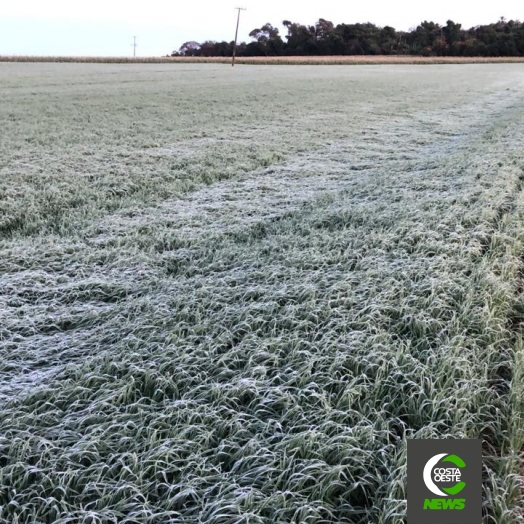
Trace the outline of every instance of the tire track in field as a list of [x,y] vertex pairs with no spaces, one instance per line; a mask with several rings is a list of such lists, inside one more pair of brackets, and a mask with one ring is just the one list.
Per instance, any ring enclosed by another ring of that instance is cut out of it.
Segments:
[[[79,253],[89,260],[91,250],[122,243],[123,250],[134,243],[137,235],[152,225],[165,235],[168,244],[156,247],[162,261],[163,252],[176,251],[181,242],[189,245],[215,239],[218,243],[227,235],[241,233],[298,212],[316,201],[350,192],[353,201],[366,205],[382,197],[378,189],[383,177],[403,177],[406,173],[421,172],[423,189],[451,198],[450,189],[431,185],[424,187],[423,173],[437,167],[445,159],[458,158],[467,153],[472,140],[492,126],[495,119],[504,120],[517,100],[513,96],[503,100],[495,94],[464,108],[466,115],[455,109],[440,117],[454,132],[446,134],[435,132],[439,125],[438,115],[427,111],[419,112],[412,118],[392,118],[388,130],[379,130],[374,123],[368,127],[357,141],[335,141],[318,150],[299,155],[282,165],[257,170],[240,179],[220,182],[190,193],[183,199],[165,201],[162,205],[138,211],[131,217],[127,211],[107,216],[83,232],[83,242],[71,239],[59,264],[61,268],[78,266]],[[130,252],[130,265],[141,267],[139,273],[124,269],[90,265],[79,269],[84,273],[81,277],[76,271],[58,283],[53,268],[34,269],[7,273],[0,277],[0,313],[4,326],[13,326],[14,335],[0,333],[0,341],[4,341],[0,354],[9,365],[0,376],[0,401],[46,382],[59,372],[61,359],[73,362],[94,351],[89,342],[94,329],[103,330],[104,319],[111,317],[114,307],[83,291],[78,295],[83,301],[80,306],[64,302],[68,287],[109,285],[108,294],[121,293],[120,302],[127,300],[131,280],[147,282],[162,277],[158,269],[148,267],[149,262],[136,260],[136,253]],[[47,318],[49,325],[43,333],[38,326],[33,330],[24,322],[24,331],[19,332],[18,305],[11,302],[26,281],[29,289],[34,281],[45,281],[43,285],[31,288],[42,291],[25,304],[24,316],[40,323]],[[53,321],[42,305],[51,292],[53,303],[53,317],[68,319],[69,324],[52,330]],[[31,356],[33,348],[51,347],[36,359]],[[76,337],[74,349],[70,349],[70,336]],[[475,115],[473,122],[468,116]]]
[[[498,92],[485,98],[446,112],[419,111],[413,117],[388,119],[388,131],[380,130],[375,123],[362,130],[362,135],[355,141],[337,140],[317,150],[298,155],[283,164],[256,170],[240,178],[218,182],[189,193],[181,199],[167,200],[158,206],[134,212],[133,218],[126,211],[110,215],[96,222],[87,234],[95,244],[103,244],[152,222],[166,224],[173,234],[191,240],[227,233],[260,222],[274,220],[320,198],[347,191],[358,191],[359,187],[365,187],[370,177],[386,167],[391,173],[401,173],[407,170],[425,170],[427,165],[449,156],[467,152],[469,141],[492,124],[493,119],[503,118],[522,97],[522,92],[516,88],[504,97]],[[193,152],[189,144],[183,143],[175,152],[192,156]],[[364,191],[362,195],[363,200],[370,197]],[[200,147],[201,141],[197,140],[195,146]]]

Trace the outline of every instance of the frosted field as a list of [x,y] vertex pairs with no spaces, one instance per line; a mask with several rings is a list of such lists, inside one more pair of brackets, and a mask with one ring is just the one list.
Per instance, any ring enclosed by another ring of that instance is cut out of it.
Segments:
[[482,438],[484,442],[484,523],[522,523],[521,461],[523,448],[524,196],[524,68],[520,64],[393,66],[229,66],[216,64],[0,64],[0,523],[126,523],[237,524],[404,523],[405,517],[406,438]]

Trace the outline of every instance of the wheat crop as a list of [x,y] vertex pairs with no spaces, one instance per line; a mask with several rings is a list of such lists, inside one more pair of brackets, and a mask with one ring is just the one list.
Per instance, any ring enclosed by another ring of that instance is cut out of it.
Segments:
[[406,520],[406,438],[483,438],[484,523],[517,524],[523,517],[519,484],[523,442],[522,395],[522,355],[524,219],[524,75],[519,65],[365,66],[360,68],[263,66],[233,69],[217,64],[0,64],[0,388],[0,523],[179,523],[183,524],[358,523],[400,524]]

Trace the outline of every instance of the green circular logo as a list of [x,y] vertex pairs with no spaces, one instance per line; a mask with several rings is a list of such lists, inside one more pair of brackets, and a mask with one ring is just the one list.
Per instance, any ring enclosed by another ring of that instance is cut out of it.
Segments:
[[[461,471],[466,465],[462,459],[456,455],[444,453],[436,455],[429,459],[424,468],[423,477],[427,488],[434,494],[439,496],[456,495],[462,491],[467,484],[460,479],[462,475]],[[456,483],[451,487],[439,487],[438,484],[443,483],[449,484],[451,481]],[[439,462],[448,463],[441,467],[435,467]]]

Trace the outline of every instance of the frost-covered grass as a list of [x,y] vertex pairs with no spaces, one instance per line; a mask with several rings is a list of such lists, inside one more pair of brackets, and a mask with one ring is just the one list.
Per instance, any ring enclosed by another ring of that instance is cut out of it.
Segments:
[[524,219],[524,73],[519,65],[311,67],[231,67],[209,65],[0,64],[0,352],[0,522],[5,523],[402,523],[405,515],[406,438],[482,438],[484,442],[484,521],[500,524],[521,523],[519,469],[523,445],[523,370],[522,355]]

